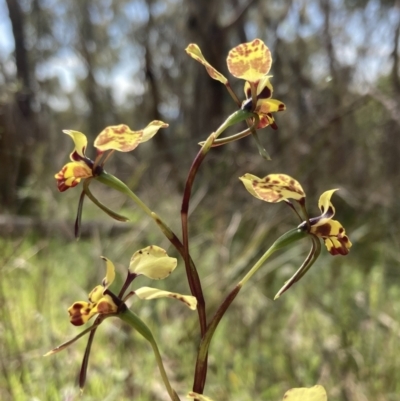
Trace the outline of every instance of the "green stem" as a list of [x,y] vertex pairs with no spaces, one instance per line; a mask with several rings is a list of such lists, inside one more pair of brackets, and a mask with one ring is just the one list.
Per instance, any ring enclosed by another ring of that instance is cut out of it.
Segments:
[[148,215],[152,218],[152,212],[144,202],[138,197],[127,187],[125,183],[124,183],[116,177],[112,175],[107,173],[105,171],[96,177],[96,180],[106,185],[123,193],[128,196]]
[[113,211],[100,202],[92,193],[89,188],[90,181],[91,179],[89,178],[84,181],[83,187],[85,195],[97,206],[107,214],[111,217],[118,221],[126,222],[130,220],[126,217],[121,215]]
[[[217,139],[213,142],[212,147],[216,147],[221,146],[226,144],[243,138],[251,134],[252,133],[250,129],[249,128],[245,130],[231,136]],[[198,144],[202,146],[206,143],[203,141]]]
[[162,359],[159,349],[153,335],[148,327],[138,316],[128,309],[118,315],[121,319],[137,330],[150,344],[152,347],[157,364],[163,381],[167,391],[172,401],[180,401],[179,397],[172,387],[167,376]]
[[256,113],[242,109],[240,109],[230,115],[224,122],[212,135],[215,135],[215,139],[217,139],[228,127],[253,117],[258,117]]
[[228,81],[225,85],[229,93],[240,109],[241,106],[241,103],[239,99],[233,90],[229,82]]
[[307,232],[297,228],[291,230],[284,234],[276,240],[273,244],[256,263],[250,270],[243,278],[239,283],[242,287],[256,272],[273,253],[278,250],[286,246],[307,236],[308,234]]
[[239,122],[245,120],[254,115],[254,114],[245,110],[238,110],[229,116],[217,130],[209,136],[196,156],[190,168],[186,182],[182,201],[181,212],[182,234],[183,252],[183,256],[185,263],[186,272],[190,288],[192,295],[196,297],[198,302],[197,310],[198,310],[201,334],[203,336],[206,329],[206,324],[205,302],[200,280],[196,267],[190,258],[189,246],[188,223],[188,215],[190,199],[193,185],[195,177],[202,162],[212,146],[213,142],[230,126]]
[[309,235],[307,232],[297,228],[291,230],[279,237],[254,265],[250,270],[228,295],[218,309],[211,320],[207,328],[207,330],[201,341],[198,352],[195,373],[195,378],[192,390],[198,393],[202,393],[204,389],[204,379],[206,371],[207,356],[212,338],[219,323],[227,310],[242,288],[247,282],[265,262],[274,252],[284,247]]

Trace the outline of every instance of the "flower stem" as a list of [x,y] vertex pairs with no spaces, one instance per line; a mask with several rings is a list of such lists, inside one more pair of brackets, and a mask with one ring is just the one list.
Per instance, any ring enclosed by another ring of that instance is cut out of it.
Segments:
[[239,283],[242,287],[249,280],[264,263],[274,252],[286,246],[307,236],[308,233],[300,229],[296,228],[291,230],[284,234],[275,241],[272,245],[264,254],[255,264]]
[[190,264],[189,255],[190,255],[189,248],[188,221],[188,215],[190,199],[194,180],[198,170],[201,164],[212,145],[215,138],[215,132],[208,137],[208,138],[196,156],[190,168],[186,182],[182,201],[181,210],[182,237],[183,249],[186,272],[192,295],[197,298],[199,315],[201,314],[200,324],[201,332],[201,336],[205,335],[206,325],[205,302],[200,280],[196,267]]
[[309,234],[301,229],[296,228],[287,232],[277,239],[272,245],[254,265],[238,284],[233,289],[224,300],[214,315],[209,324],[206,332],[201,341],[197,357],[195,374],[195,378],[193,386],[193,391],[200,393],[202,393],[204,388],[208,350],[213,336],[218,325],[227,310],[242,288],[247,282],[265,262],[274,252],[290,244],[303,238]]
[[[231,136],[217,139],[213,142],[212,147],[216,147],[221,146],[226,144],[243,138],[251,134],[252,133],[250,129],[250,128],[247,129]],[[198,144],[201,146],[205,144],[205,141],[203,141]]]
[[231,114],[217,130],[212,134],[210,135],[215,135],[215,139],[217,139],[228,127],[250,118],[255,117],[258,115],[250,111],[248,111],[244,109],[240,109],[235,112]]
[[176,392],[173,389],[170,383],[165,370],[161,355],[156,342],[153,335],[148,327],[138,316],[128,309],[118,315],[121,319],[137,330],[150,344],[152,347],[157,364],[163,381],[167,391],[172,401],[180,401],[180,399]]
[[230,95],[239,107],[241,106],[241,103],[239,99],[233,90],[229,82],[228,81],[225,85]]
[[152,212],[145,203],[130,190],[125,183],[124,183],[116,177],[112,175],[107,173],[104,170],[100,175],[96,177],[96,180],[106,185],[123,193],[131,198],[145,213],[151,217]]

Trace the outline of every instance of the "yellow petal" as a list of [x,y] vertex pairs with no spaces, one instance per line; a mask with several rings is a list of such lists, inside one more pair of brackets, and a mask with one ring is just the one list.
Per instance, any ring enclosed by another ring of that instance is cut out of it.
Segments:
[[247,173],[243,176],[238,178],[242,181],[242,182],[250,194],[259,199],[263,199],[255,192],[253,185],[253,181],[257,181],[261,179],[260,178],[254,175]]
[[187,398],[194,399],[196,399],[200,401],[213,401],[212,399],[201,394],[196,393],[194,392],[190,392],[187,394]]
[[64,191],[79,184],[82,179],[92,177],[92,170],[85,162],[81,161],[75,161],[66,164],[55,176],[57,180],[57,185],[60,192]]
[[103,279],[102,284],[104,288],[105,289],[106,289],[111,285],[115,278],[115,268],[114,264],[107,258],[102,256],[101,257],[106,263],[106,277]]
[[155,299],[162,298],[166,297],[176,299],[182,302],[187,305],[190,309],[195,310],[197,306],[197,300],[195,297],[188,295],[184,295],[167,291],[160,290],[155,288],[147,287],[142,287],[134,291],[135,293],[140,299],[145,300]]
[[168,124],[158,120],[155,120],[150,123],[142,130],[143,134],[141,139],[140,142],[141,143],[145,142],[152,138],[158,131],[161,128],[166,128],[169,126]]
[[294,388],[287,391],[284,396],[283,400],[286,401],[327,401],[327,395],[325,390],[321,385],[317,385],[310,388]]
[[[246,185],[251,185],[256,197],[270,203],[275,203],[289,199],[294,199],[299,201],[305,198],[305,194],[299,182],[287,175],[283,174],[271,174],[261,179],[255,176],[251,176],[251,182]],[[253,193],[248,189],[250,193]]]
[[98,302],[103,296],[104,288],[102,285],[98,285],[90,292],[88,297],[89,301],[93,304]]
[[282,111],[286,110],[286,107],[284,103],[278,100],[274,99],[259,99],[257,102],[255,110],[256,113],[266,114],[274,112]]
[[141,141],[143,136],[143,130],[137,131],[133,131],[126,125],[121,124],[117,126],[111,126],[107,127],[99,134],[95,140],[94,145],[97,149],[103,152],[109,150],[113,149],[118,151],[125,152],[131,151],[137,147]]
[[322,215],[329,214],[330,217],[333,217],[335,213],[335,209],[330,201],[331,198],[334,192],[335,192],[339,189],[333,189],[331,190],[325,191],[320,197],[319,199],[318,206],[322,214]]
[[153,246],[149,246],[134,253],[130,262],[129,271],[138,275],[144,275],[152,279],[163,279],[169,276],[176,267],[177,265],[177,259],[168,256],[166,250],[154,245]]
[[[87,145],[87,140],[86,136],[82,133],[77,131],[71,130],[63,130],[63,134],[64,133],[68,135],[73,139],[75,146],[75,152],[82,158],[86,157],[85,156],[85,152]],[[74,159],[74,151],[70,156],[72,161],[77,160],[79,160],[75,157]]]
[[238,78],[254,83],[262,79],[264,75],[268,73],[271,67],[272,61],[272,56],[267,46],[260,39],[256,39],[251,42],[242,44],[234,48],[229,52],[227,60],[228,68],[232,75]]
[[225,85],[228,81],[226,77],[225,77],[207,62],[202,53],[199,47],[195,44],[189,44],[189,45],[185,50],[189,56],[190,56],[197,61],[204,65],[210,77],[214,79],[219,81]]

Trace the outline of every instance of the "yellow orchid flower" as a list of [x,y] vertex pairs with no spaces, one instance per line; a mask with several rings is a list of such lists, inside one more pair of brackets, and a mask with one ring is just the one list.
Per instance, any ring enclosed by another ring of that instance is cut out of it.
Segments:
[[311,248],[309,253],[303,263],[290,279],[286,281],[283,287],[279,290],[274,299],[278,298],[305,275],[318,258],[320,254],[321,246],[319,238],[323,240],[330,255],[347,255],[352,245],[342,225],[337,221],[332,219],[335,213],[335,210],[330,200],[332,195],[337,189],[330,190],[323,193],[319,200],[319,207],[321,211],[321,216],[309,218],[305,203],[306,196],[304,191],[299,182],[287,175],[283,174],[270,174],[263,178],[250,174],[246,174],[240,178],[249,193],[258,199],[271,203],[277,203],[283,201],[290,206],[301,220],[303,220],[302,216],[298,212],[291,201],[292,199],[298,202],[305,219],[298,227],[289,231],[280,237],[274,244],[284,244],[284,247],[302,238],[302,234],[309,235],[311,240]]
[[[322,238],[329,253],[333,255],[347,255],[352,245],[347,235],[346,235],[344,227],[336,220],[331,220],[335,214],[335,209],[330,200],[334,192],[339,189],[334,189],[325,192],[321,195],[318,204],[320,210],[322,214],[318,217],[310,218],[310,233],[320,238]],[[299,226],[306,227],[306,221]]]
[[[286,106],[281,101],[271,98],[273,93],[273,88],[268,74],[272,64],[272,58],[270,50],[261,39],[254,39],[252,42],[244,43],[237,46],[228,52],[227,63],[228,69],[233,76],[246,81],[244,88],[246,99],[242,104],[242,109],[252,111],[259,115],[259,122],[257,128],[263,128],[269,125],[276,130],[277,126],[271,113],[285,110]],[[197,61],[204,65],[210,77],[221,82],[231,91],[227,78],[208,63],[204,57],[199,47],[195,44],[190,44],[186,49],[187,54]],[[255,99],[255,105],[252,103]]]
[[[147,300],[156,299],[164,297],[176,299],[182,302],[192,310],[197,309],[197,299],[192,296],[157,289],[149,287],[142,287],[125,295],[127,290],[134,279],[142,274],[151,279],[163,279],[169,276],[177,266],[177,259],[168,256],[165,250],[157,246],[153,245],[142,249],[133,254],[125,282],[117,295],[110,291],[109,289],[115,278],[115,267],[111,260],[104,257],[101,258],[106,262],[106,275],[102,281],[101,285],[96,286],[89,294],[89,302],[83,301],[75,302],[68,310],[72,324],[78,326],[85,324],[88,320],[97,315],[97,317],[91,326],[72,339],[62,344],[46,354],[45,356],[53,354],[61,351],[76,341],[84,335],[90,333],[88,342],[82,364],[80,375],[80,387],[83,388],[85,383],[87,365],[91,347],[95,333],[99,325],[107,318],[113,316],[119,316],[123,320],[128,311],[125,302],[127,299],[135,295],[140,299]],[[137,326],[133,326],[149,340],[148,332],[144,323],[139,318],[135,318]]]
[[95,161],[88,158],[85,153],[87,146],[87,138],[83,133],[72,130],[64,130],[63,132],[71,137],[75,145],[75,149],[70,155],[71,162],[67,163],[55,176],[59,191],[62,192],[79,184],[82,179],[99,176],[102,173],[104,164],[108,157],[104,158],[102,163],[99,163],[102,158],[104,152],[109,150],[112,151],[128,152],[134,149],[141,143],[148,141],[157,133],[159,129],[168,127],[168,124],[161,121],[155,120],[148,124],[144,129],[137,131],[133,131],[126,125],[108,126],[97,137],[94,142],[94,145],[97,149],[97,156]]
[[102,258],[106,263],[107,272],[106,277],[102,280],[102,284],[95,287],[88,296],[89,302],[83,301],[76,302],[68,309],[71,323],[77,326],[82,325],[95,315],[101,315],[114,314],[118,312],[118,308],[131,296],[135,295],[140,299],[147,300],[165,297],[172,298],[179,300],[193,310],[197,308],[197,301],[195,297],[189,296],[148,287],[143,287],[131,292],[123,299],[124,293],[133,280],[140,275],[144,275],[151,279],[159,280],[168,277],[176,267],[177,263],[177,259],[168,256],[165,250],[157,246],[153,245],[140,250],[133,254],[128,272],[128,277],[119,295],[117,296],[107,289],[113,283],[115,276],[115,268],[113,262],[103,256]]
[[[323,239],[328,251],[333,255],[347,255],[352,245],[341,223],[332,219],[335,213],[335,209],[330,200],[333,194],[338,189],[335,189],[324,192],[321,196],[318,205],[321,212],[321,216],[308,219],[300,224],[299,228],[306,230],[312,235]],[[285,201],[291,205],[290,198],[298,202],[304,207],[306,194],[298,181],[287,175],[283,174],[270,174],[263,178],[260,178],[251,174],[244,174],[240,179],[250,194],[257,198],[270,203],[276,203],[281,201]]]
[[70,317],[71,324],[78,326],[82,325],[95,315],[104,315],[117,313],[118,307],[123,304],[122,299],[120,302],[111,292],[107,292],[108,287],[113,283],[115,276],[115,268],[112,262],[103,256],[102,258],[106,263],[106,267],[107,271],[106,276],[102,281],[102,285],[96,286],[90,293],[88,297],[89,301],[90,302],[82,301],[75,302],[68,310]]

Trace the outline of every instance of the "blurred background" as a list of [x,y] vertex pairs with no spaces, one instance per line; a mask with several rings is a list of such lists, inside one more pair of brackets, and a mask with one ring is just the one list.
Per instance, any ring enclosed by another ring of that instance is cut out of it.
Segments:
[[[85,395],[79,396],[76,380],[85,346],[84,338],[60,354],[43,359],[42,354],[80,332],[69,324],[66,308],[78,299],[86,299],[88,292],[105,276],[100,254],[114,260],[122,283],[132,253],[150,244],[157,244],[178,257],[152,221],[127,199],[95,183],[90,187],[105,204],[130,218],[131,224],[116,223],[87,201],[83,209],[82,238],[77,243],[72,232],[80,193],[79,187],[60,194],[53,176],[67,161],[73,145],[62,129],[83,131],[89,138],[88,156],[95,157],[90,143],[105,126],[124,123],[137,130],[156,118],[171,125],[130,154],[115,154],[106,169],[121,178],[180,235],[179,215],[183,185],[200,141],[205,139],[236,107],[223,85],[209,77],[203,67],[184,52],[189,43],[198,43],[209,63],[228,77],[237,95],[242,96],[244,83],[229,76],[225,60],[230,48],[258,37],[271,48],[274,97],[286,103],[287,111],[275,115],[279,130],[265,129],[258,133],[273,161],[262,160],[251,137],[211,151],[195,182],[190,218],[191,252],[200,272],[210,317],[229,290],[278,236],[299,223],[286,205],[269,205],[249,196],[237,178],[248,172],[262,177],[277,172],[294,176],[306,191],[310,214],[316,216],[319,195],[327,189],[340,188],[333,198],[337,214],[354,244],[348,257],[333,257],[325,251],[309,273],[279,300],[272,302],[275,293],[304,260],[309,245],[306,241],[276,255],[258,272],[224,318],[212,344],[206,394],[216,400],[280,400],[287,388],[323,384],[331,401],[400,401],[400,360],[399,219],[400,81],[399,68],[400,2],[396,0],[107,0],[0,0],[0,400],[145,400],[166,399],[149,346],[138,335],[116,321],[106,321],[95,336]],[[182,396],[191,388],[198,332],[196,314],[175,303],[161,300],[136,302],[131,306],[151,327],[160,344],[173,383]],[[164,283],[138,279],[138,286],[150,285],[188,294],[183,262],[179,259],[178,270]]]

